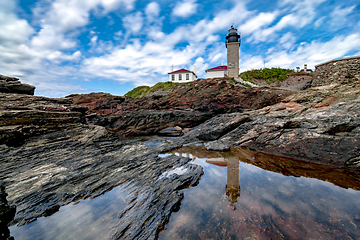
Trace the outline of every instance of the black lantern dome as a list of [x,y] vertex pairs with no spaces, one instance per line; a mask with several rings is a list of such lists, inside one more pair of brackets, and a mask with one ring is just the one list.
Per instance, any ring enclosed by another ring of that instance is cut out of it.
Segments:
[[241,39],[240,41],[241,36],[238,34],[237,29],[236,30],[233,26],[233,24],[230,29],[228,31],[228,35],[226,37],[226,41],[227,39],[226,43],[239,42],[241,43]]

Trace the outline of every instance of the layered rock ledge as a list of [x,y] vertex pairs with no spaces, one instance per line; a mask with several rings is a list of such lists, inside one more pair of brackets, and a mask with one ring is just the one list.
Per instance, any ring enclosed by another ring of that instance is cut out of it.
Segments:
[[13,77],[9,77],[1,75],[0,76],[0,93],[16,93],[23,94],[34,95],[34,93],[35,87],[31,85],[21,83],[18,78]]
[[15,145],[22,145],[26,139],[30,137],[60,130],[66,128],[72,124],[76,124],[84,121],[84,115],[88,108],[76,105],[67,99],[55,99],[43,97],[31,96],[23,94],[5,93],[0,93],[0,144]]

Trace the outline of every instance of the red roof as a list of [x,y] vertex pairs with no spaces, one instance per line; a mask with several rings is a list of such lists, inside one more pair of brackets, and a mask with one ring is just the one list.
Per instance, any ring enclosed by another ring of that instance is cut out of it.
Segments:
[[205,70],[205,72],[210,71],[216,71],[227,70],[227,66],[219,66]]
[[207,162],[207,163],[218,166],[223,167],[227,167],[227,163],[225,161],[224,163],[220,162]]
[[178,73],[184,73],[182,72],[189,73],[193,73],[195,76],[196,74],[191,71],[190,71],[186,69],[181,69],[176,71],[174,71],[167,74]]

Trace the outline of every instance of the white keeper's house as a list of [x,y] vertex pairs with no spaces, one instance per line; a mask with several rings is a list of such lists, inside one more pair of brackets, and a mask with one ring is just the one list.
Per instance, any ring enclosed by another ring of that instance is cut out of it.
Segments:
[[168,73],[169,79],[169,81],[174,82],[189,82],[193,81],[197,79],[197,75],[195,73],[195,68],[194,66],[194,71],[190,71],[186,69],[181,69],[174,71],[172,71]]
[[219,78],[223,77],[227,77],[227,66],[222,66],[224,65],[220,66],[219,66],[205,70],[206,74],[206,78],[215,78],[219,77]]

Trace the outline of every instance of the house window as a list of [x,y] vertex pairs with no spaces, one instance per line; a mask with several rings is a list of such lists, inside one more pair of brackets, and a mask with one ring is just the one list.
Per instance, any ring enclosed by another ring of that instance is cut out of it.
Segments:
[[189,74],[186,74],[186,80],[189,80]]
[[175,81],[175,75],[173,73],[171,77],[172,81]]
[[182,79],[182,74],[179,74],[179,81],[183,80]]

